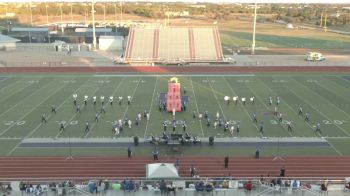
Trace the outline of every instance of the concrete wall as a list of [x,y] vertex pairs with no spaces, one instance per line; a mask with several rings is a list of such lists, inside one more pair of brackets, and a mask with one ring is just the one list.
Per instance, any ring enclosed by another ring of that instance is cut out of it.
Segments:
[[0,43],[0,50],[4,50],[8,51],[11,50],[15,50],[16,48],[16,43],[14,42],[2,42],[4,43]]
[[99,39],[99,50],[122,50],[123,46],[123,42],[124,38],[121,36],[100,36]]

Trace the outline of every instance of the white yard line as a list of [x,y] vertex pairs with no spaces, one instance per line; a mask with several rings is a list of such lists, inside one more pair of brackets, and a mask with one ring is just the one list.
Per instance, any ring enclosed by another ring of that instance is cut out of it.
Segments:
[[[199,108],[198,107],[196,95],[194,89],[192,78],[191,76],[190,78],[192,89],[194,96],[195,103],[197,110],[197,115],[199,112]],[[204,133],[203,129],[202,122],[199,122],[201,129],[202,133],[202,137],[204,137]]]
[[[261,136],[263,136],[259,131],[259,130],[256,124],[252,122],[254,121],[253,120],[251,116],[247,110],[240,101],[239,103],[244,110],[247,115],[251,121],[258,131]],[[224,76],[223,77],[223,78],[227,85],[230,89],[232,93],[238,96],[238,95],[233,89]]]
[[[6,94],[6,96],[1,97],[0,102],[4,101],[6,99],[11,96],[12,96],[18,92],[19,92],[26,88],[30,86],[32,84],[28,85],[27,85],[21,88],[17,89],[14,91],[11,90],[11,92]],[[0,90],[3,91],[3,89]]]
[[[22,120],[32,112],[38,107],[50,98],[50,97],[61,89],[62,89],[63,85],[61,88],[59,88],[52,93],[48,96],[45,98],[47,99],[45,99],[38,104],[29,111],[19,118],[19,120]],[[0,138],[3,135],[14,126],[17,124],[14,123],[8,127],[0,133]],[[51,84],[49,83],[46,85],[44,86],[47,86],[49,84]],[[40,89],[42,89],[41,87]]]
[[178,77],[182,76],[197,77],[216,77],[220,76],[235,77],[252,77],[256,75],[254,74],[223,74],[225,75],[219,74],[163,74],[165,75],[159,74],[120,74],[122,75],[114,74],[95,74],[94,77],[126,77],[124,76],[131,77],[160,77]]
[[18,102],[13,106],[7,110],[1,113],[0,116],[0,117],[2,116],[13,109],[17,106],[23,102],[28,100],[28,98],[36,94],[36,92],[40,90],[41,89],[46,88],[46,86],[50,85],[54,80],[50,82],[49,82],[40,88],[35,89],[30,95],[24,98],[20,101]]
[[[156,80],[153,93],[152,97],[149,111],[150,117],[150,118],[152,117],[151,113],[153,104],[154,97],[156,90],[157,83],[158,79],[158,77],[156,77]],[[145,131],[144,136],[145,139],[146,137],[147,132],[148,128],[148,125],[150,120],[147,120]]]
[[[265,108],[269,110],[269,108],[263,100],[261,100],[261,98],[255,94],[255,92],[247,85],[246,85],[249,90],[253,93],[256,98],[260,100],[260,101],[265,107]],[[279,124],[290,136],[294,136],[281,124],[283,123],[279,123]],[[277,121],[278,119],[277,120],[275,116],[272,117]]]
[[[334,147],[331,143],[326,140],[326,141],[338,155],[343,156],[343,154]],[[287,107],[289,107],[291,111],[292,111],[296,114],[299,114],[295,111],[297,110],[294,110],[286,101],[285,105],[286,103]],[[271,90],[269,91],[271,91],[276,95],[277,95],[271,88],[262,81],[261,81],[264,85],[265,86]],[[310,130],[314,131],[314,129],[308,122],[304,122],[312,129]],[[289,88],[288,88],[293,94],[300,98],[300,97],[295,94],[294,91],[293,91]],[[323,136],[319,133],[318,132],[315,134],[319,135],[322,139]],[[281,85],[284,86],[284,84]]]
[[[24,139],[27,138],[33,134],[42,124],[40,122],[40,124],[24,137]],[[19,142],[12,150],[8,152],[6,156],[9,156],[20,146],[21,142]],[[92,77],[90,77],[90,78],[80,85],[78,89],[75,90],[75,92],[76,92],[88,82]],[[71,98],[69,97],[65,99],[57,108],[57,110],[66,102]],[[48,119],[51,115],[51,113],[50,113],[47,118]]]
[[[131,96],[132,97],[132,101],[133,103],[134,96],[139,85],[142,79],[142,76],[138,81],[138,82]],[[123,115],[123,119],[124,119],[127,112],[129,108],[129,105],[127,105],[127,107]]]
[[[330,101],[325,98],[321,95],[319,93],[315,92],[311,89],[313,92],[313,93],[318,95],[327,102],[329,103],[327,104],[331,104],[336,108],[343,112],[346,116],[350,117],[350,114],[346,113],[343,109],[339,108],[338,106],[334,104]],[[338,96],[346,100],[346,101],[349,99],[333,91],[332,88],[327,89],[329,88],[325,89],[328,90],[332,92],[337,96]],[[315,83],[322,88],[324,88],[323,86],[318,83]],[[310,88],[306,86],[303,83],[303,86],[304,86],[309,89],[310,89]],[[301,84],[302,84],[302,83],[298,82]]]
[[[113,92],[112,95],[114,97],[117,91],[117,89],[118,91],[120,87],[123,82],[124,81],[126,77],[123,77],[123,78],[119,83],[118,85]],[[85,137],[89,137],[88,136],[93,130],[93,129],[97,123],[98,122],[94,121],[91,126],[89,131],[86,133],[84,137],[87,138]]]
[[[131,96],[133,101],[134,97],[134,96],[139,85],[142,79],[142,76],[138,81],[138,82]],[[122,119],[124,119],[127,112],[129,108],[129,106],[128,104],[123,115]],[[89,132],[85,135],[85,138],[88,136]]]
[[[33,129],[30,133],[25,136],[24,138],[28,138],[29,137],[36,131],[37,131],[38,128],[42,126],[42,123],[40,123],[37,127]],[[70,97],[68,97],[59,105],[58,105],[56,109],[58,110],[61,107],[69,100],[70,100]],[[92,77],[90,77],[90,78],[81,84],[74,92],[76,92],[88,82]],[[47,120],[51,117],[52,113],[51,113],[47,116],[46,120]],[[68,83],[65,85],[64,85],[65,87]]]
[[224,112],[218,99],[215,92],[214,91],[214,90],[208,77],[207,76],[207,80],[208,82],[210,87],[213,94],[220,109],[223,115],[224,119],[228,120],[227,119],[226,116]]
[[[259,79],[264,86],[266,87],[277,96],[277,93],[267,85],[259,78]],[[285,104],[292,112],[293,112],[298,115],[297,111],[290,106],[286,101]],[[305,122],[311,129],[312,130],[314,131],[313,127],[307,122]],[[280,85],[285,86],[283,83]],[[319,134],[321,138],[323,136]],[[290,89],[286,87],[286,88],[290,90]],[[293,93],[294,95],[294,92]]]
[[[79,112],[75,112],[75,114],[73,114],[73,116],[67,121],[66,122],[64,126],[65,129],[69,123],[75,118],[78,113]],[[55,136],[56,139],[65,131],[63,130],[62,131],[58,131],[60,132]],[[99,89],[99,87],[97,87],[93,92],[92,94],[95,94]],[[81,109],[82,110],[85,106],[85,104],[82,104]]]
[[329,142],[326,140],[326,141],[329,145],[329,146],[333,147],[332,148],[338,155],[343,156],[344,156],[343,153],[342,153],[335,148],[335,146],[334,146]]
[[[311,106],[310,102],[305,99],[303,99],[290,88],[287,88],[296,96],[300,98],[298,99],[300,99],[307,103],[312,108],[318,112],[327,119],[331,119],[323,113],[312,105]],[[350,133],[349,133],[341,127],[336,124],[334,124],[334,125],[344,132],[346,135],[350,136]]]

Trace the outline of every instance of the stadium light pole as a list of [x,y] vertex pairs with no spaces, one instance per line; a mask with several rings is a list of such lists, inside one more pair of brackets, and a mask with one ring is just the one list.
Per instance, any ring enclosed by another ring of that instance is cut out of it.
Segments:
[[325,17],[324,26],[324,31],[327,32],[327,13],[325,13]]
[[114,4],[114,11],[115,23],[117,22],[117,6],[118,5]]
[[60,8],[61,20],[61,25],[63,25],[63,12],[62,8],[63,4],[61,3],[59,4]]
[[121,8],[120,13],[120,26],[122,24],[123,18],[123,1],[121,0],[120,3],[120,10]]
[[8,5],[9,4],[5,3],[5,16],[7,20],[8,14]]
[[71,22],[73,25],[73,4],[70,4],[70,8],[71,14],[70,12],[71,18]]
[[84,18],[85,26],[87,23],[87,12],[86,5],[84,2]]
[[107,6],[103,5],[103,9],[104,17],[103,18],[105,24],[106,22],[106,7]]
[[257,0],[255,0],[254,16],[253,29],[253,35],[252,50],[252,55],[256,54],[255,53],[255,42],[256,26],[257,10]]
[[32,5],[33,4],[29,3],[29,7],[30,17],[31,26],[33,27],[33,23],[32,10]]
[[95,13],[94,4],[94,0],[92,0],[91,4],[92,8],[92,21],[93,25],[92,23],[93,27],[93,44],[94,50],[97,50],[97,45],[96,36],[95,21]]
[[46,11],[46,19],[47,25],[49,25],[49,21],[48,12],[48,5],[45,5]]

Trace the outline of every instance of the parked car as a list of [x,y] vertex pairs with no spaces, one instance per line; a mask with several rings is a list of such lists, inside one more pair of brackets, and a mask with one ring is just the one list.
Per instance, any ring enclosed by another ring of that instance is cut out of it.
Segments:
[[305,60],[308,61],[324,61],[325,59],[325,57],[321,54],[323,53],[313,52],[308,52],[306,55]]

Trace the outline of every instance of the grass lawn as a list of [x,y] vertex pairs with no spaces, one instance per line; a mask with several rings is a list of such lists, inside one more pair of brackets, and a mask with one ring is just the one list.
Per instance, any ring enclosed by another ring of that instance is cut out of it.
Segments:
[[[338,49],[349,49],[350,43],[350,36],[327,32],[305,29],[288,29],[283,25],[271,23],[258,23],[256,29],[256,47],[266,47],[271,48],[275,47],[290,48],[305,48],[320,49],[324,50],[337,48]],[[252,41],[252,23],[244,21],[234,21],[232,22],[219,25],[220,32],[222,45],[228,47],[251,47]]]
[[[135,136],[146,138],[152,135],[159,135],[163,132],[162,121],[172,120],[172,114],[158,110],[159,94],[167,91],[169,76],[143,76],[139,75],[129,76],[105,75],[50,75],[25,74],[21,75],[1,75],[0,80],[0,155],[18,156],[27,155],[33,156],[48,155],[63,155],[67,152],[66,148],[49,149],[43,148],[39,149],[19,147],[22,138],[61,138],[76,137],[85,138],[114,137],[112,130],[112,123],[125,117],[134,121],[137,114],[146,110],[150,112],[150,121],[142,118],[140,126],[133,125],[131,129],[126,127],[119,137],[129,138]],[[212,123],[218,111],[221,118],[229,121],[233,124],[239,122],[241,127],[239,137],[261,137],[259,130],[259,123],[263,121],[264,127],[263,137],[295,137],[299,138],[318,137],[325,137],[330,145],[322,149],[310,147],[282,147],[280,152],[284,155],[349,155],[347,147],[350,143],[350,77],[339,74],[252,74],[250,75],[215,76],[198,75],[194,76],[179,76],[181,87],[185,89],[190,101],[187,110],[176,114],[176,120],[185,120],[187,124],[187,129],[192,135],[204,138],[211,136],[218,138],[233,137],[229,132],[224,132],[222,127],[215,129],[211,126],[207,127],[205,119],[201,121],[192,118],[193,111],[204,113],[207,109]],[[232,156],[245,155],[249,156],[253,152],[254,148],[226,148],[218,147],[210,148],[205,146],[201,148],[196,147],[187,149],[185,155],[221,155],[227,151],[232,152]],[[79,155],[86,155],[90,153],[97,155],[115,155],[125,153],[125,149],[111,148],[90,148],[86,149],[74,148],[73,153]],[[224,95],[246,97],[249,101],[244,105],[240,103],[227,105],[224,100]],[[106,113],[100,114],[100,122],[95,122],[95,115],[101,111],[100,95],[107,97]],[[273,112],[277,95],[281,98],[281,103],[277,110],[283,114],[283,122],[279,123]],[[310,123],[304,122],[304,117],[297,115],[300,105],[304,112],[310,112]],[[82,112],[77,114],[72,97],[75,92],[79,95],[77,101],[80,105]],[[148,147],[135,149],[135,153],[146,154],[151,151]],[[273,155],[276,151],[275,146],[262,150],[267,155]],[[293,133],[287,130],[287,121],[292,121],[293,127]],[[315,133],[315,126],[317,122],[321,123],[321,133]],[[64,131],[59,131],[59,124],[62,120],[66,122]],[[92,105],[91,96],[97,96],[97,106]],[[88,105],[84,105],[83,100],[84,94],[89,96]],[[108,96],[114,96],[114,105],[108,104]],[[41,123],[41,117],[44,112],[47,117],[47,123]],[[55,105],[58,110],[57,114],[51,113],[51,105]],[[91,130],[85,133],[85,122],[89,122]],[[128,105],[126,99],[128,95],[133,97],[132,104]],[[257,115],[258,124],[252,122],[252,113]],[[123,96],[123,103],[118,105],[117,96]],[[268,105],[268,99],[271,95],[274,104]],[[250,103],[249,98],[255,96],[255,104]],[[182,132],[182,128],[178,126],[177,131]]]

